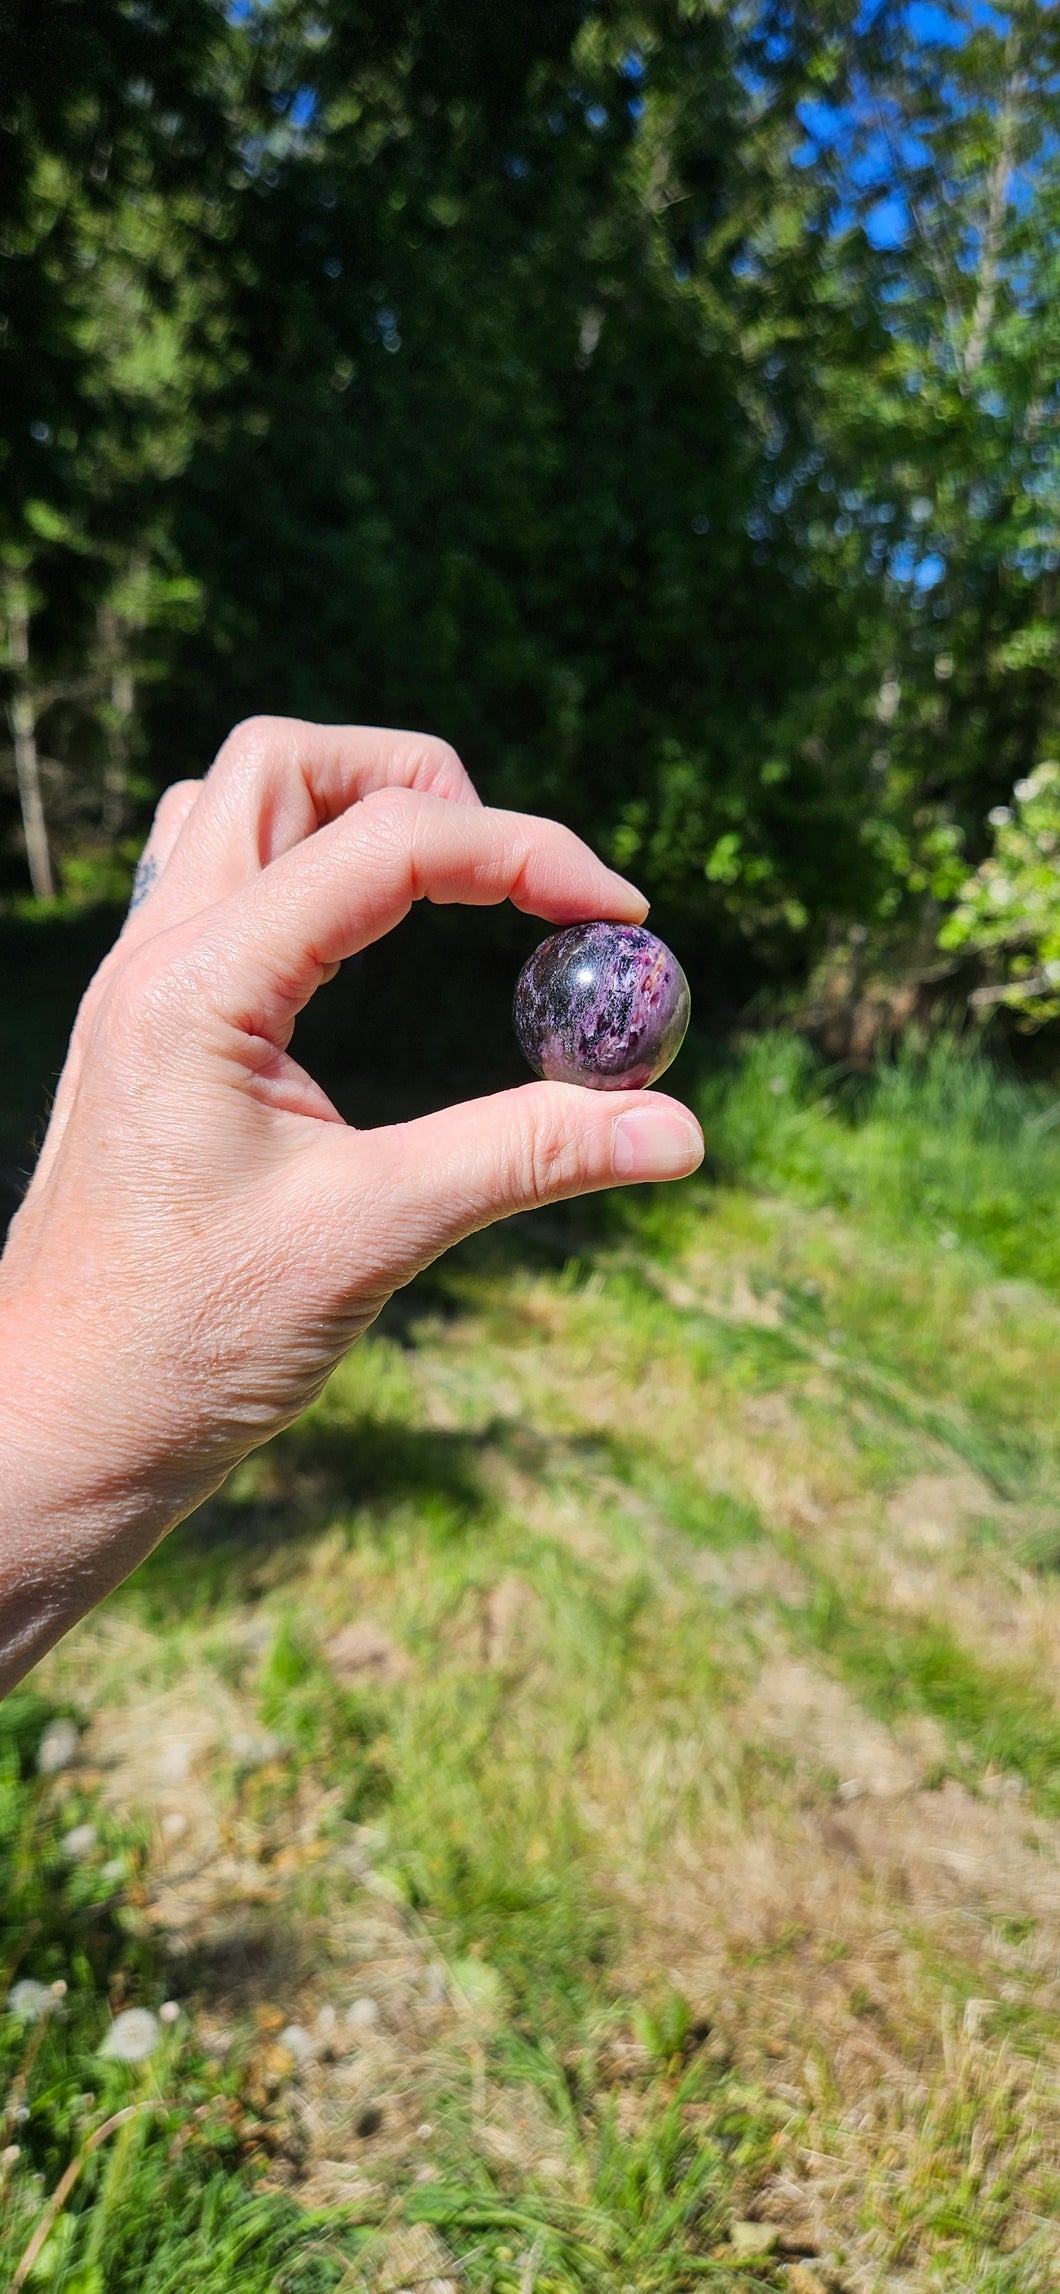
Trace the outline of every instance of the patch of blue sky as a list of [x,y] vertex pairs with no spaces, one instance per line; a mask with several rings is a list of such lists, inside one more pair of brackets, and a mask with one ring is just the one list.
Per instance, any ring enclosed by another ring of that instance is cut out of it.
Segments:
[[800,122],[808,134],[821,144],[833,143],[849,125],[850,116],[847,107],[835,106],[820,98],[803,98],[797,107]]
[[904,244],[909,231],[909,212],[905,201],[896,193],[891,193],[870,209],[865,218],[864,225],[866,235],[873,246],[879,249],[897,248]]
[[946,46],[958,48],[964,45],[968,35],[968,19],[966,14],[962,19],[951,10],[937,4],[937,0],[912,0],[906,12],[906,24],[915,41],[924,46]]
[[910,0],[905,12],[905,22],[914,39],[923,46],[961,48],[977,30],[986,29],[1003,36],[1009,29],[1011,12],[990,5],[990,0],[961,0],[960,6],[946,7],[937,0]]
[[925,592],[936,587],[946,574],[948,561],[939,553],[934,551],[920,556],[911,542],[903,541],[891,552],[888,569],[892,578],[921,592]]

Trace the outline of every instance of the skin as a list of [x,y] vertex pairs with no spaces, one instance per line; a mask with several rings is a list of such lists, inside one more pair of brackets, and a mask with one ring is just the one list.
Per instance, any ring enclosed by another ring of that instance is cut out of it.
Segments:
[[5,1690],[254,1449],[303,1411],[394,1290],[462,1236],[515,1212],[621,1182],[687,1176],[704,1152],[695,1119],[672,1098],[638,1091],[604,1094],[542,1082],[372,1132],[351,1129],[287,1050],[297,1013],[342,961],[395,927],[416,898],[481,905],[505,900],[558,926],[590,916],[641,923],[648,903],[561,826],[482,807],[458,758],[443,742],[413,734],[256,718],[234,732],[204,780],[177,784],[161,799],[125,926],[82,1001],[39,1160],[0,1263],[0,1684]]

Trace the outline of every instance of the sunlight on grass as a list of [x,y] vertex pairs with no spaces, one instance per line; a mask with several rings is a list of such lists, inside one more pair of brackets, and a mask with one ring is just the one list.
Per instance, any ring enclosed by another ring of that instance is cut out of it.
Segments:
[[738,1064],[709,1080],[698,1099],[709,1148],[724,1172],[909,1233],[912,1229],[946,1249],[959,1241],[981,1252],[987,1267],[1056,1289],[1060,1283],[1060,1236],[1055,1209],[1060,1193],[1060,1134],[1055,1093],[1002,1076],[983,1053],[938,1038],[922,1051],[908,1041],[868,1079],[830,1074],[800,1038],[776,1032],[754,1040]]
[[[9,2151],[0,2257],[9,2275],[36,2236],[30,2294],[183,2294],[183,2287],[377,2294],[423,2283],[501,2294],[673,2293],[692,2286],[835,2294],[888,2284],[1046,2294],[1060,2265],[1056,1862],[1060,1856],[1059,1583],[1060,1322],[1041,1220],[1056,1148],[1039,1099],[944,1050],[848,1091],[776,1038],[707,1090],[715,1152],[752,1184],[651,1191],[474,1239],[396,1304],[300,1423],[243,1466],[4,1710],[4,1986],[67,1984],[41,2023],[0,2016]],[[98,2057],[114,2011],[180,2007],[142,2065]],[[41,1731],[63,1711],[88,1724],[71,1766],[38,1774]],[[175,1738],[177,1783],[157,1782]]]

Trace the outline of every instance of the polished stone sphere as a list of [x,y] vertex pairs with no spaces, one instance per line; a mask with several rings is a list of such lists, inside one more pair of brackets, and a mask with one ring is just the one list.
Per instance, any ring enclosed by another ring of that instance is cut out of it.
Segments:
[[685,972],[665,944],[643,927],[593,920],[561,930],[541,944],[526,962],[516,986],[513,1015],[516,1035],[528,1063],[542,1078],[576,1083],[600,1090],[636,1089],[651,1083],[669,1067],[681,1045],[689,1022],[690,998]]

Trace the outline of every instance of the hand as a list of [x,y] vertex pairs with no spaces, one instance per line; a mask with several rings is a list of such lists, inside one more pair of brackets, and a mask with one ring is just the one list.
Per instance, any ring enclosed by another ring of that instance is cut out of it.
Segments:
[[15,1675],[121,1577],[248,1452],[302,1411],[393,1290],[457,1239],[509,1213],[623,1181],[684,1176],[702,1159],[702,1139],[691,1115],[665,1096],[540,1083],[368,1133],[351,1130],[287,1050],[297,1013],[343,960],[392,929],[417,898],[484,905],[505,899],[558,925],[593,915],[639,922],[647,903],[565,829],[531,817],[482,808],[457,758],[441,743],[417,736],[261,719],[236,730],[204,781],[178,784],[161,799],[126,927],[84,996],[39,1163],[0,1266],[0,1618],[0,1674]]

